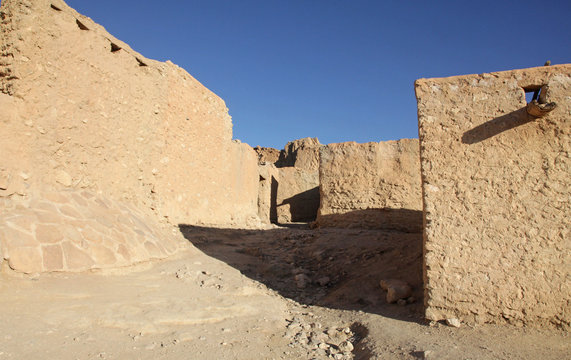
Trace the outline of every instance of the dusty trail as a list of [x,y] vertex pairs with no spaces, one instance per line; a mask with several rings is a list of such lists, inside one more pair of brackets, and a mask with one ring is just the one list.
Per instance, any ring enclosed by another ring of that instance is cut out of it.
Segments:
[[378,285],[379,278],[403,278],[415,287],[415,296],[420,300],[420,243],[418,234],[364,230],[311,230],[303,228],[277,228],[269,230],[235,230],[181,226],[184,236],[195,245],[174,258],[130,269],[76,274],[44,274],[33,277],[3,273],[0,283],[0,359],[46,358],[71,359],[328,359],[414,359],[426,357],[436,359],[565,359],[570,351],[568,334],[554,330],[521,329],[509,326],[488,326],[452,328],[441,324],[429,325],[422,321],[421,304],[417,302],[406,306],[387,304]]

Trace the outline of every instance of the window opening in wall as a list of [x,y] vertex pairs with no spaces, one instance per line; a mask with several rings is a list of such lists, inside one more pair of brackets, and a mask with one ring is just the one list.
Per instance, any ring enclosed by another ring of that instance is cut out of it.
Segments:
[[539,102],[539,97],[541,90],[542,86],[531,86],[529,87],[523,88],[525,92],[526,102],[529,103],[534,100],[538,100]]
[[528,87],[522,89],[526,92],[526,99],[527,103],[526,110],[528,114],[535,118],[540,118],[546,115],[557,107],[557,103],[553,102],[547,102],[548,96],[547,97],[548,87],[544,85],[537,85]]
[[76,20],[76,23],[78,27],[82,30],[89,30],[89,28],[88,28],[82,23],[78,20]]
[[113,43],[111,43],[111,52],[116,52],[122,49],[122,48],[117,45]]
[[61,9],[56,6],[52,4],[51,3],[51,8],[57,11],[63,11]]
[[[525,93],[526,101],[528,104],[535,100],[539,103],[544,103],[545,101],[545,94],[542,94],[544,98],[540,99],[541,93],[543,89],[544,85],[531,85],[533,86],[525,87],[523,88]],[[547,60],[544,64],[544,66],[550,66],[552,61],[548,60]]]
[[148,65],[138,58],[136,58],[137,62],[138,62],[139,66],[148,66]]

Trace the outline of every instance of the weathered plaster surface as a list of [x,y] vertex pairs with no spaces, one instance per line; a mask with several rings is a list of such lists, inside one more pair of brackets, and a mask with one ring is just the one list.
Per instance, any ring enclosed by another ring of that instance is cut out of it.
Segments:
[[418,152],[418,139],[401,139],[403,140],[360,144],[352,142],[332,144],[321,147],[320,166],[320,187],[321,201],[317,222],[318,226],[357,227],[392,229],[411,232],[420,232],[422,227],[421,212],[421,199],[420,170]]
[[[571,248],[570,243],[571,215],[571,64],[438,79],[419,79],[415,84],[418,107],[424,213],[425,301],[427,318],[437,320],[456,317],[469,322],[490,322],[507,321],[513,323],[553,324],[568,328],[571,320]],[[544,101],[557,103],[557,108],[545,117],[536,119],[527,115],[524,89],[535,89],[545,85],[541,94]]]

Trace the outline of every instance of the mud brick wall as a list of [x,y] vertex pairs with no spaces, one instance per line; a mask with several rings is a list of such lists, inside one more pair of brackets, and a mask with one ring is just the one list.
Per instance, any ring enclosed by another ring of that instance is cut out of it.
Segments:
[[260,179],[258,201],[258,214],[262,222],[280,223],[303,222],[315,221],[320,202],[319,193],[319,150],[321,146],[317,138],[304,138],[288,142],[283,150],[257,147],[253,148],[258,154]]
[[276,208],[277,222],[282,224],[293,222],[305,222],[314,221],[316,217],[320,202],[319,187],[319,175],[317,171],[306,170],[295,167],[283,167],[277,169],[277,185]]
[[277,167],[293,167],[309,171],[318,171],[319,165],[319,154],[321,146],[322,146],[317,138],[312,138],[308,137],[288,142],[285,146],[284,150],[280,151],[280,156],[276,164]]
[[[426,317],[432,321],[455,317],[468,322],[508,322],[516,324],[554,325],[569,328],[571,289],[570,247],[571,211],[571,64],[475,75],[416,80],[415,86],[418,105],[424,220],[424,269]],[[556,109],[542,118],[533,118],[527,114],[525,92],[540,89],[541,102],[557,102]]]
[[277,212],[276,208],[277,200],[277,193],[278,183],[277,178],[279,177],[277,168],[272,164],[258,164],[259,174],[258,203],[258,216],[263,223],[277,223]]
[[353,142],[330,144],[321,148],[319,173],[321,202],[316,223],[320,226],[378,228],[414,232],[422,232],[420,169],[418,151],[418,139],[403,139],[403,140],[360,144]]
[[173,224],[184,223],[218,224],[243,223],[257,217],[258,172],[255,152],[247,145],[232,141],[232,123],[224,101],[201,84],[184,70],[169,61],[164,63],[145,58],[111,35],[89,18],[77,13],[60,0],[3,0],[1,9],[0,105],[2,103],[0,142],[0,197],[25,196],[36,188],[84,189],[150,209]]

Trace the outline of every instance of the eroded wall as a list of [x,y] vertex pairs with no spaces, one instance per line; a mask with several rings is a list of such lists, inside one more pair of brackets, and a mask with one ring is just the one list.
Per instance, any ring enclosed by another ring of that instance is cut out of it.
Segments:
[[261,221],[266,224],[273,223],[277,223],[277,204],[278,170],[273,163],[266,164],[264,161],[263,163],[259,164],[259,177],[258,200],[258,215]]
[[392,229],[410,232],[420,232],[422,227],[421,204],[420,168],[418,153],[418,139],[403,139],[403,140],[361,144],[350,142],[326,145],[321,148],[319,172],[321,205],[318,212],[317,225],[322,226]]
[[168,226],[180,224],[257,225],[258,170],[256,153],[247,145],[232,140],[232,123],[224,102],[183,70],[169,61],[162,63],[143,57],[88,18],[79,14],[59,0],[50,1],[4,0],[1,5],[0,52],[0,186],[0,268],[4,259],[11,269],[24,272],[74,271],[131,265],[137,262],[169,256],[186,242]]
[[0,161],[1,196],[20,196],[37,187],[88,189],[153,210],[173,224],[183,223],[224,224],[246,222],[257,216],[258,180],[256,154],[248,145],[232,141],[232,123],[224,102],[182,69],[170,62],[163,63],[145,58],[86,17],[79,14],[59,0],[49,1],[3,0],[2,5],[2,56],[0,72],[0,91],[3,104],[12,104],[8,109],[3,106],[0,146],[2,157]]
[[282,224],[293,222],[310,222],[315,220],[319,206],[319,175],[317,171],[310,171],[293,167],[284,167],[278,168],[277,185],[277,193],[276,204],[277,222]]
[[318,171],[319,161],[319,150],[321,146],[317,138],[305,138],[288,142],[283,150],[258,147],[254,148],[258,155],[260,180],[259,186],[258,213],[262,222],[271,223],[311,222],[315,220],[320,201],[319,194],[319,175]]
[[[570,248],[571,210],[570,192],[571,186],[571,64],[484,74],[435,79],[419,79],[415,85],[418,107],[424,212],[425,292],[426,318],[433,320],[456,318],[469,322],[492,322],[505,321],[518,324],[555,325],[568,328],[571,317]],[[557,102],[557,108],[541,119],[527,115],[525,91],[537,89],[546,84],[541,92],[544,102]]]
[[281,153],[281,151],[273,148],[256,146],[254,149],[258,157],[258,163],[262,165],[267,163],[268,164],[275,164],[279,160]]
[[280,153],[280,157],[276,164],[279,167],[293,167],[309,171],[318,171],[319,167],[319,153],[321,146],[322,146],[317,138],[306,137],[288,142],[284,148]]

